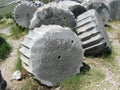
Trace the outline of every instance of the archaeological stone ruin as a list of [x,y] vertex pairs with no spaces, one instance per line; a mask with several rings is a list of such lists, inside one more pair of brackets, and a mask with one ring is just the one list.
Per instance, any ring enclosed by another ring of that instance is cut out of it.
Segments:
[[30,24],[30,21],[33,16],[34,12],[38,9],[37,8],[41,6],[42,4],[40,1],[39,3],[33,2],[35,3],[26,1],[24,2],[23,2],[16,6],[16,8],[14,10],[13,14],[13,18],[16,23],[17,24],[22,27],[28,28]]
[[120,0],[110,0],[109,2],[110,14],[112,20],[116,20],[120,19]]
[[[108,9],[110,14],[109,16],[110,16],[110,20],[117,20],[120,19],[120,0],[84,0],[83,3],[86,3],[86,2],[92,2],[93,3],[93,6],[95,6],[96,7],[94,4],[96,3],[104,3],[105,7],[107,6]],[[108,13],[105,13],[106,15],[108,15]],[[92,9],[96,9],[94,7]],[[99,6],[96,6],[99,7]],[[100,7],[102,7],[100,6]],[[102,5],[103,6],[103,5]],[[97,9],[97,8],[96,8]]]
[[73,14],[69,9],[65,9],[61,7],[57,7],[57,4],[55,3],[49,3],[51,4],[47,4],[42,7],[37,9],[33,16],[33,17],[30,22],[31,22],[30,27],[28,28],[33,29],[36,27],[40,27],[42,24],[45,25],[53,24],[58,25],[70,27],[72,28],[76,26],[76,23],[75,18]]
[[102,20],[98,13],[97,14],[96,10],[92,9],[88,11],[77,17],[77,27],[76,25],[78,37],[82,38],[81,39],[82,44],[85,51],[85,55],[94,55],[99,54],[101,53],[110,51],[111,46],[110,48],[110,46],[109,39],[105,30],[103,21]]
[[[80,68],[82,67],[83,59],[84,55],[94,56],[97,55],[107,53],[111,51],[111,47],[110,45],[109,38],[106,31],[105,30],[104,25],[110,20],[114,20],[111,18],[113,18],[112,14],[114,13],[112,9],[113,9],[114,3],[112,7],[112,4],[110,2],[114,1],[116,2],[118,0],[109,0],[111,1],[105,0],[54,0],[50,0],[52,1],[46,4],[41,4],[39,5],[33,2],[29,2],[30,4],[23,2],[16,7],[13,14],[14,20],[19,26],[29,28],[29,33],[24,38],[24,39],[21,44],[21,48],[19,49],[20,53],[20,58],[22,61],[22,65],[36,80],[45,85],[50,86],[59,86],[60,83],[64,81],[67,77],[70,77],[80,73]],[[119,4],[116,5],[117,9],[119,9]],[[119,17],[115,15],[115,17],[118,17],[117,20]],[[116,9],[115,6],[114,9]]]
[[[21,43],[21,46],[19,50],[23,68],[28,72],[29,72],[32,77],[42,84],[47,86],[54,87],[59,86],[66,78],[75,76],[76,75],[80,73],[80,69],[83,65],[84,57],[87,56],[95,56],[105,54],[111,52],[111,48],[109,38],[105,29],[104,25],[106,25],[109,21],[116,20],[120,19],[120,0],[50,0],[50,2],[45,4],[42,2],[38,0],[37,1],[33,0],[21,0],[21,4],[20,2],[15,8],[13,12],[13,18],[15,23],[23,28],[28,28],[30,32],[26,35]],[[6,82],[3,78],[1,72],[0,73],[0,90],[6,90],[7,83]],[[20,71],[16,71],[13,75],[13,79],[18,80],[22,79],[22,74]],[[0,36],[0,46],[3,42],[3,40]]]
[[67,77],[73,76],[79,73],[80,73],[80,67],[82,67],[83,55],[83,49],[81,45],[81,41],[73,31],[69,28],[64,28],[60,26],[56,25],[50,25],[46,26],[41,26],[40,28],[36,28],[32,31],[30,31],[28,35],[27,35],[22,43],[22,46],[20,50],[22,56],[21,58],[24,65],[28,65],[23,67],[27,68],[25,69],[27,70],[34,75],[36,79],[40,81],[41,83],[46,85],[49,86],[56,86],[58,85]]
[[83,6],[79,3],[74,1],[70,1],[70,0],[69,1],[67,0],[65,1],[59,1],[61,2],[57,3],[57,7],[60,7],[64,9],[70,9],[68,10],[72,11],[73,15],[74,13],[75,18],[79,15],[86,11],[86,7],[85,9],[84,6]]
[[97,11],[103,20],[104,23],[107,23],[110,19],[110,12],[108,7],[102,2],[96,2],[88,1],[90,2],[85,2],[83,5],[87,10],[94,9]]

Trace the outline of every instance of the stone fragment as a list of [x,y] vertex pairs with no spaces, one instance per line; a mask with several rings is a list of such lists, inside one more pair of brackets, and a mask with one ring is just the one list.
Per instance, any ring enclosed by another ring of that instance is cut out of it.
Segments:
[[0,34],[11,35],[11,28],[9,26],[8,28],[0,29]]
[[104,27],[103,21],[102,21],[100,16],[99,15],[96,11],[97,10],[92,9],[88,11],[81,15],[77,17],[77,24],[76,29],[77,27],[77,33],[78,35],[81,39],[83,48],[85,51],[85,55],[96,55],[108,52],[110,52],[111,49],[109,39]]
[[82,67],[83,57],[83,50],[81,45],[81,41],[79,37],[73,32],[72,32],[70,28],[64,28],[58,25],[51,25],[45,26],[43,25],[39,28],[35,28],[35,29],[30,31],[28,35],[25,37],[23,43],[22,41],[22,46],[20,50],[22,56],[21,59],[25,66],[23,67],[29,67],[27,68],[33,76],[34,75],[35,78],[43,84],[47,85],[48,86],[58,86],[65,78],[76,75],[77,74],[80,72],[80,67]]
[[70,27],[72,28],[76,26],[76,23],[75,18],[73,14],[70,10],[62,8],[63,7],[59,7],[57,6],[58,4],[56,3],[51,3],[47,4],[40,8],[38,8],[33,17],[31,21],[30,27],[28,28],[33,29],[36,27],[40,27],[43,23],[43,25],[47,25],[51,24],[54,25],[52,24],[58,25]]
[[18,70],[16,70],[13,74],[13,79],[16,80],[20,80],[22,77],[22,75],[20,71]]

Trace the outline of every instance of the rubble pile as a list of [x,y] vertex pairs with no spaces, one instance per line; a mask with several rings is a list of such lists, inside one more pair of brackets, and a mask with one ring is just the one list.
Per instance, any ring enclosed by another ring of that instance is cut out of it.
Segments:
[[[76,75],[76,74],[80,73],[80,69],[82,66],[83,61],[83,57],[87,55],[92,56],[107,53],[111,51],[110,42],[109,43],[109,38],[105,30],[104,25],[111,20],[119,19],[119,14],[120,13],[115,11],[117,10],[119,11],[119,1],[115,0],[100,0],[102,1],[96,0],[56,0],[50,2],[46,4],[41,4],[39,5],[34,3],[30,4],[29,5],[24,2],[17,6],[14,12],[13,16],[16,23],[20,26],[24,27],[29,28],[29,34],[25,36],[20,49],[20,59],[21,57],[23,67],[30,73],[40,82],[48,86],[58,86],[65,78]],[[118,2],[117,6],[113,5]],[[112,15],[115,14],[114,16]]]

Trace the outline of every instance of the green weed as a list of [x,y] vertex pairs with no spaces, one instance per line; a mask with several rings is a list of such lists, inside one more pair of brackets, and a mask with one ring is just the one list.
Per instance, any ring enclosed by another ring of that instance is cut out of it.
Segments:
[[6,40],[1,37],[0,36],[1,40],[0,44],[1,42],[0,47],[0,59],[4,59],[9,55],[11,48],[11,47],[6,41]]
[[24,28],[21,27],[14,24],[11,28],[11,37],[14,39],[19,39],[28,33],[28,29]]
[[67,78],[61,85],[61,90],[89,90],[89,87],[95,87],[93,86],[97,84],[105,78],[104,72],[103,74],[102,71],[94,69],[95,70],[90,70],[87,72],[83,74],[78,75],[74,77]]

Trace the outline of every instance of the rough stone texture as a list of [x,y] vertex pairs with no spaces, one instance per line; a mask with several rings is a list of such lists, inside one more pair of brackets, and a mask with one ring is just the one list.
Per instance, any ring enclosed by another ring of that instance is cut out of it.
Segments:
[[57,3],[49,3],[51,4],[47,4],[40,8],[38,8],[33,17],[31,21],[30,27],[28,28],[33,29],[36,27],[40,27],[42,24],[45,25],[53,24],[58,25],[70,27],[72,28],[76,26],[76,23],[75,18],[73,14],[70,10],[62,8],[63,7],[59,7],[58,8]]
[[88,11],[81,15],[77,17],[77,31],[78,35],[81,39],[83,47],[83,48],[85,51],[85,55],[95,55],[107,52],[109,52],[111,49],[108,36],[105,30],[103,22],[101,19],[101,18],[96,11],[97,10],[92,9]]
[[89,1],[84,3],[83,5],[87,10],[94,9],[97,11],[103,20],[104,23],[107,23],[110,19],[110,11],[107,5],[106,5],[101,1],[97,1],[99,2],[92,0],[94,1]]
[[73,13],[75,17],[76,17],[86,11],[86,10],[82,5],[81,7],[80,3],[78,3],[75,1],[69,1],[65,0],[67,1],[61,1],[56,5],[59,6],[65,9],[66,7],[66,9],[70,9]]
[[61,1],[74,1],[78,3],[81,3],[85,0],[52,0],[49,2],[57,2],[57,3]]
[[47,85],[48,86],[56,86],[60,84],[64,79],[70,76],[73,76],[80,72],[80,67],[82,67],[83,55],[83,51],[80,38],[77,37],[75,33],[71,31],[72,30],[68,28],[64,28],[58,25],[53,25],[43,26],[43,25],[39,28],[35,28],[35,29],[30,31],[28,35],[27,35],[22,43],[22,46],[20,50],[21,54],[25,56],[22,57],[28,58],[27,60],[23,58],[22,59],[23,62],[29,62],[29,68],[31,69],[31,73],[35,76],[35,78],[43,84]]
[[85,2],[101,2],[105,4],[108,8],[110,12],[110,19],[112,20],[116,20],[120,19],[120,0],[85,0]]
[[6,90],[7,84],[5,80],[4,80],[2,76],[1,71],[0,72],[0,90]]
[[79,3],[81,3],[85,1],[83,0],[69,0],[71,1],[75,1]]
[[120,0],[111,0],[109,4],[110,12],[111,20],[119,20],[120,18]]
[[16,23],[17,24],[20,26],[27,28],[29,27],[31,18],[33,17],[33,13],[37,10],[38,6],[38,3],[36,6],[35,3],[27,2],[28,1],[24,2],[20,3],[22,4],[17,5],[13,13],[13,16],[14,20]]
[[20,80],[22,77],[22,75],[20,71],[18,70],[14,72],[13,75],[13,79],[16,80]]

